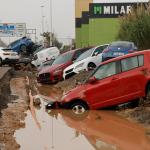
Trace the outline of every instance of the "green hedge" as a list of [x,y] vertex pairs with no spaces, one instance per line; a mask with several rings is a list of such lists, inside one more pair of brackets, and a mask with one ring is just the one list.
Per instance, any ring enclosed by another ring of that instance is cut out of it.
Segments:
[[139,48],[140,49],[149,49],[150,47],[150,7],[146,7],[148,8],[146,10],[145,7],[141,6],[139,6],[135,9],[133,9],[131,13],[126,16],[120,17],[120,29],[118,34],[118,38],[121,40],[133,41]]

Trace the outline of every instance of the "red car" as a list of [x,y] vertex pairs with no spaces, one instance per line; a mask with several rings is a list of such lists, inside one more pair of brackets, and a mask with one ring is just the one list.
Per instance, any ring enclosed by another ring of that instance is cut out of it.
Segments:
[[73,61],[74,61],[84,52],[89,49],[91,48],[88,47],[86,48],[78,49],[69,51],[65,53],[62,54],[56,58],[52,65],[42,69],[38,74],[37,80],[39,81],[37,82],[46,83],[54,83],[62,80],[63,78],[63,73],[64,69],[73,63]]
[[[146,97],[150,95],[150,50],[146,50],[144,51],[137,52],[130,54],[129,54],[103,62],[91,75],[90,77],[85,83],[78,86],[70,91],[65,95],[63,97],[60,103],[58,104],[62,107],[65,107],[71,109],[77,113],[81,113],[85,111],[87,109],[97,109],[116,105],[128,102],[136,99],[142,97]],[[53,104],[50,104],[46,106],[49,106]]]

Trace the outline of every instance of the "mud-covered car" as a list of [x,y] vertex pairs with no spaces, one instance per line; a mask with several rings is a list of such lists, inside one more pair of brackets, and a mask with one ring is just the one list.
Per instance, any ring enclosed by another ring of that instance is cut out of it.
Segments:
[[85,48],[81,48],[83,49],[78,49],[69,51],[62,54],[57,57],[53,63],[52,66],[44,68],[38,73],[37,81],[41,83],[55,83],[59,81],[63,80],[63,72],[65,68],[72,64],[73,64],[73,63],[81,54],[87,50],[89,49]]
[[150,60],[149,62],[150,54],[150,50],[146,50],[144,51],[137,52],[130,54],[129,54],[122,56],[103,62],[89,77],[84,83],[69,91],[68,93],[64,94],[60,102],[51,103],[46,106],[50,107],[48,108],[57,106],[58,107],[71,109],[77,112],[83,112],[88,109],[97,109],[107,107],[114,106],[132,101],[136,99],[142,98],[149,99],[150,95]]

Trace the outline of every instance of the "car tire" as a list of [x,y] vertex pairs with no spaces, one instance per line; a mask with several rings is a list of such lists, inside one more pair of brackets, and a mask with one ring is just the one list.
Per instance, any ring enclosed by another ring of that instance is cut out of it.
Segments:
[[0,66],[2,66],[2,59],[0,57]]
[[93,63],[89,63],[88,65],[88,69],[89,71],[95,69],[96,67],[97,66]]
[[87,111],[89,108],[85,103],[81,102],[75,102],[70,105],[71,113],[70,113],[73,118],[74,116],[74,119],[79,120],[85,118],[87,115]]

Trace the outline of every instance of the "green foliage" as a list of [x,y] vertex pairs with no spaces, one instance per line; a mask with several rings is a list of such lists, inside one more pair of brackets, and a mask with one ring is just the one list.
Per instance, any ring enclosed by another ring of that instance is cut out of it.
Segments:
[[149,49],[150,47],[150,7],[146,7],[148,8],[146,10],[145,7],[141,5],[134,9],[132,9],[131,13],[126,16],[120,17],[120,30],[118,34],[118,38],[121,40],[133,41],[139,48],[140,49]]

